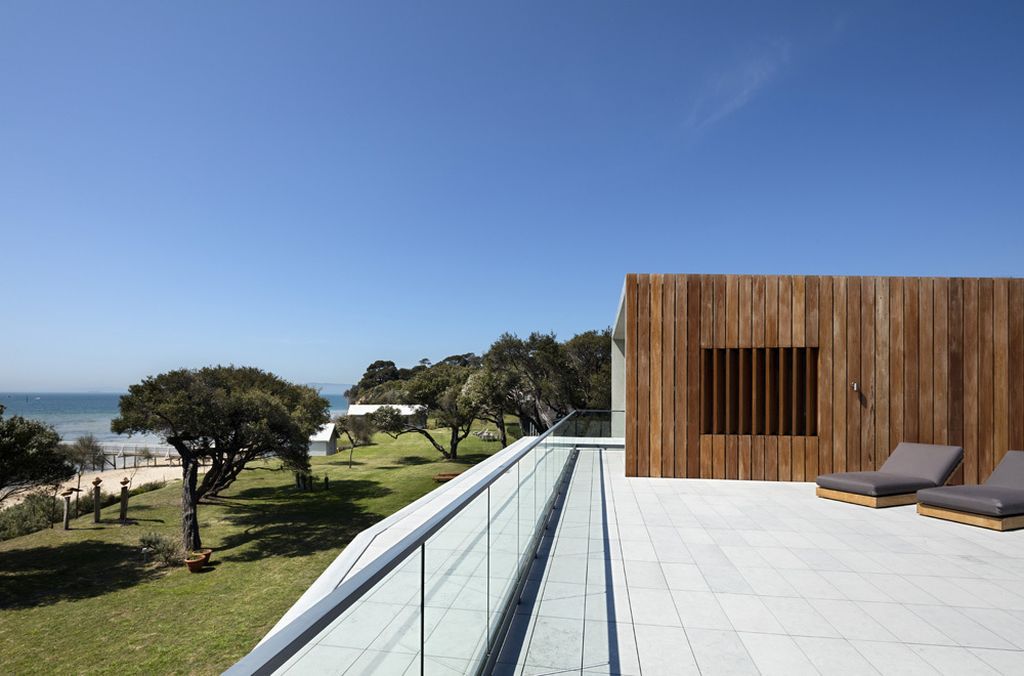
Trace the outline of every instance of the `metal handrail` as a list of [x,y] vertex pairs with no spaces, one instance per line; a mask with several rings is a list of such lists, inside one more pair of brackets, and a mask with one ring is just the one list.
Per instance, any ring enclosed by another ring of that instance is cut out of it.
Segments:
[[426,543],[431,536],[449,522],[477,497],[483,493],[523,457],[576,418],[578,412],[574,411],[539,436],[487,472],[471,489],[467,490],[346,580],[283,628],[260,644],[224,673],[233,676],[256,674],[270,674],[286,662],[386,576],[404,562],[409,555]]

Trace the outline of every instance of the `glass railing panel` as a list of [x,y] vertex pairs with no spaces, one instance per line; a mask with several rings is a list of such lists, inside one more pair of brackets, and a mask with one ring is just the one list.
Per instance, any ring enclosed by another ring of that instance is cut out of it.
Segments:
[[534,525],[535,533],[542,535],[546,513],[545,508],[552,493],[552,475],[554,460],[552,446],[546,440],[537,447],[535,452],[537,456],[537,469],[535,475],[536,480],[537,506],[534,518]]
[[562,420],[552,431],[551,437],[568,437],[597,439],[624,436],[624,411],[576,411],[573,415]]
[[625,436],[626,420],[624,411],[611,411],[610,414],[610,435],[613,437],[623,438]]
[[347,676],[359,676],[386,673],[403,673],[419,661],[421,620],[420,597],[420,553],[418,549],[383,579],[367,594],[348,609],[275,672],[291,676],[314,673],[343,674]]
[[501,621],[503,612],[516,584],[520,558],[519,552],[518,521],[519,495],[518,466],[514,466],[497,479],[489,488],[489,503],[490,523],[488,536],[489,546],[488,574],[489,578],[488,593],[489,600],[488,605],[490,630],[493,637]]
[[425,603],[424,614],[426,633],[424,648],[424,674],[472,674],[481,665],[486,655],[488,643],[488,578],[487,571],[488,497],[486,491],[477,496],[428,540],[425,545]]
[[517,462],[519,487],[518,508],[518,554],[522,564],[533,555],[530,551],[530,543],[534,536],[536,524],[536,515],[538,510],[536,488],[537,453],[535,448]]

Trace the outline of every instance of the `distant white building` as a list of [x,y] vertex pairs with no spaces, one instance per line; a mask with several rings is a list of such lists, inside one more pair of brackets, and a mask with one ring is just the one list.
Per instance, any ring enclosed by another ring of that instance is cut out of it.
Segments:
[[417,404],[350,404],[348,408],[347,415],[352,416],[363,416],[371,414],[375,412],[382,407],[387,406],[398,410],[401,415],[406,418],[417,421],[421,424],[426,422],[427,408],[425,405]]
[[320,428],[317,432],[310,437],[308,451],[310,456],[326,456],[331,455],[337,452],[337,447],[338,433],[334,423],[328,423]]

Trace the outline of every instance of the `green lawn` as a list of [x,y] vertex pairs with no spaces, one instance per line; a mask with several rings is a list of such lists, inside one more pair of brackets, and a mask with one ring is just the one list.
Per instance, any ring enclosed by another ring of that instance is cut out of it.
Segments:
[[[218,673],[248,652],[357,533],[436,487],[433,475],[477,462],[498,450],[498,444],[469,437],[460,448],[459,465],[445,461],[417,434],[395,440],[379,435],[376,445],[355,450],[355,466],[347,467],[347,452],[313,460],[314,473],[320,478],[315,492],[296,492],[291,473],[261,469],[246,472],[216,505],[200,505],[199,515],[204,544],[215,549],[211,567],[201,574],[191,574],[182,566],[161,569],[141,561],[139,536],[151,530],[178,537],[180,482],[131,498],[128,526],[117,525],[118,506],[103,510],[103,524],[92,524],[91,515],[73,522],[71,531],[47,530],[0,543],[0,673]],[[323,491],[323,475],[330,476],[330,491]]]

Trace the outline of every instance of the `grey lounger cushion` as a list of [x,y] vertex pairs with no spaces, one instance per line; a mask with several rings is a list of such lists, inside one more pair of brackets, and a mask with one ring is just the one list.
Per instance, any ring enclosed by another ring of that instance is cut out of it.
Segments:
[[879,471],[867,471],[863,472],[847,472],[824,475],[817,477],[817,483],[820,487],[846,492],[876,497],[912,493],[924,488],[934,487],[936,484],[928,480],[917,477],[886,473]]
[[963,452],[961,447],[902,442],[897,447],[878,471],[834,473],[819,476],[816,483],[824,488],[877,497],[910,493],[944,484],[962,460]]
[[984,484],[979,486],[954,486],[925,489],[918,493],[918,500],[928,505],[996,517],[1004,517],[1024,514],[1024,451],[1008,451],[1002,460]]

